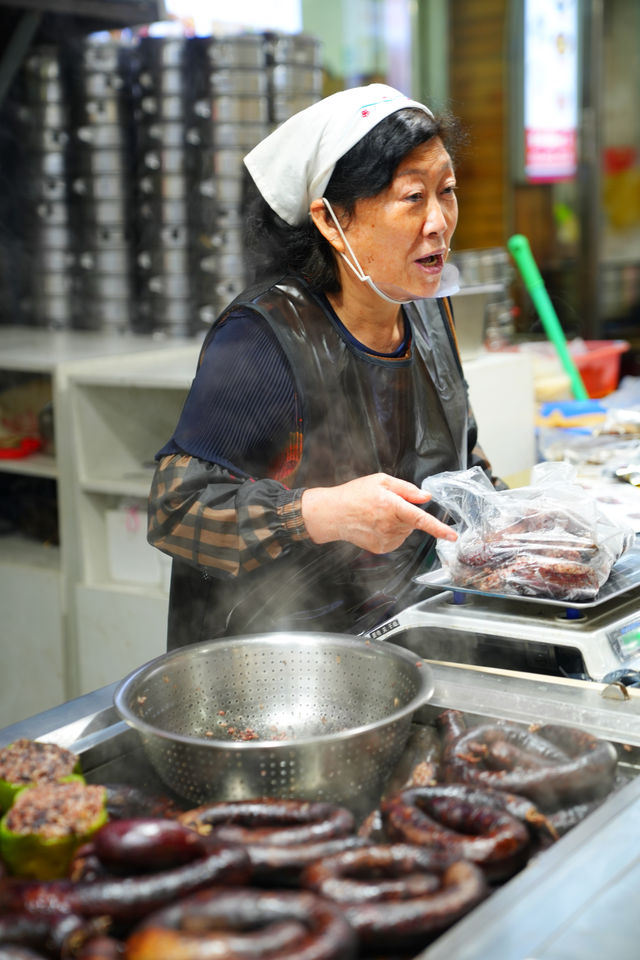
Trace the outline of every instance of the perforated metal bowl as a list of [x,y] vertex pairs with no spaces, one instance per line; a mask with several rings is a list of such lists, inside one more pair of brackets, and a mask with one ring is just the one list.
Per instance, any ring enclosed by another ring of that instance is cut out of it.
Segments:
[[336,634],[284,632],[231,638],[195,644],[158,657],[130,674],[118,686],[113,699],[120,716],[140,734],[146,755],[163,781],[179,795],[196,803],[266,796],[326,800],[345,804],[356,812],[373,808],[403,751],[414,713],[433,693],[433,677],[429,666],[412,652],[389,643]]

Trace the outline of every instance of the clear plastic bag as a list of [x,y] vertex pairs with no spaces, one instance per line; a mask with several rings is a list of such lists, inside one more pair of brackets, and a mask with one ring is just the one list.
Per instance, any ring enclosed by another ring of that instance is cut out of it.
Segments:
[[461,587],[510,596],[539,597],[578,602],[592,600],[607,579],[616,560],[634,544],[635,534],[631,527],[620,526],[602,513],[587,491],[576,482],[574,468],[568,463],[542,463],[534,467],[530,486],[497,492],[479,466],[466,471],[446,472],[425,479],[421,486],[454,518],[458,539],[454,542],[437,540],[437,553],[451,583]]

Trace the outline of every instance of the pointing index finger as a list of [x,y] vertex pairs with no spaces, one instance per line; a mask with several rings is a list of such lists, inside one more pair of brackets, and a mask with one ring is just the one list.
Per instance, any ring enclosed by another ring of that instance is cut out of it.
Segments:
[[457,540],[457,534],[453,528],[439,520],[435,517],[409,502],[405,500],[404,504],[399,504],[397,511],[398,519],[402,522],[413,527],[414,529],[421,530],[433,536],[452,541]]

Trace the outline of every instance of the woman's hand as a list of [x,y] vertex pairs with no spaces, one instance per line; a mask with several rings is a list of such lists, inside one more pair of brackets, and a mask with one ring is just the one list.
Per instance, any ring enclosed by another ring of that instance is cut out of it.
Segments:
[[432,497],[412,483],[381,473],[355,479],[334,487],[311,488],[304,491],[302,498],[302,516],[310,539],[318,544],[341,540],[351,543],[372,553],[382,554],[398,548],[414,530],[421,530],[432,536],[454,541],[458,537],[453,529],[416,506],[428,502]]

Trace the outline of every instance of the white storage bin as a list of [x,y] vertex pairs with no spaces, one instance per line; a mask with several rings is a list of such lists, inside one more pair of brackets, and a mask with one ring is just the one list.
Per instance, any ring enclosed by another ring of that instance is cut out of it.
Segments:
[[147,542],[147,514],[145,501],[123,500],[117,508],[106,511],[109,571],[112,579],[119,582],[154,585],[165,587],[167,580],[165,559],[170,560]]

